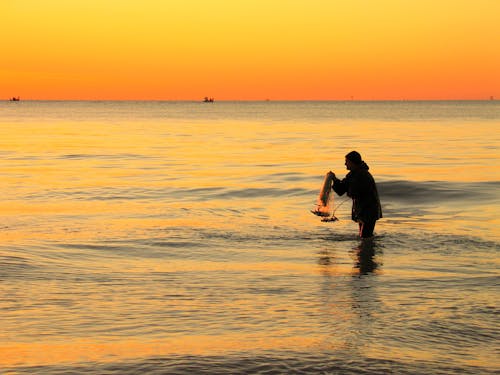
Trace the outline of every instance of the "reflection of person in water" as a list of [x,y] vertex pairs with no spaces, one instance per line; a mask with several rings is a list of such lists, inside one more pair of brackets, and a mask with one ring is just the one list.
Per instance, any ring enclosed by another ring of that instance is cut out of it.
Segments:
[[343,180],[337,178],[333,172],[328,172],[333,179],[333,190],[339,195],[346,193],[353,200],[352,213],[352,220],[359,223],[360,238],[368,238],[372,237],[376,222],[378,219],[382,218],[382,212],[376,184],[371,174],[370,174],[368,165],[363,161],[361,156],[357,151],[352,151],[346,155],[345,160],[346,169],[350,171]]
[[[383,254],[381,246],[376,242],[376,239],[361,240],[358,245],[350,250],[349,253],[353,261],[353,270],[352,268],[353,275],[367,275],[373,273],[377,273],[382,265],[381,256]],[[328,248],[327,248],[319,252],[319,257],[317,262],[322,268],[325,271],[338,266],[338,262],[335,258],[335,252]]]
[[358,248],[353,249],[354,254],[355,258],[355,263],[354,268],[359,269],[359,275],[366,275],[375,272],[378,267],[378,264],[374,258],[375,256],[375,247],[373,241],[365,241],[367,242],[362,242]]

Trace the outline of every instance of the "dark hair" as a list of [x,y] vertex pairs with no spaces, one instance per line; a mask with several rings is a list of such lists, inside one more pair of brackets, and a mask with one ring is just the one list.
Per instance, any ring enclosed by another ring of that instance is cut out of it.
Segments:
[[345,157],[352,162],[358,165],[362,164],[363,161],[361,156],[358,152],[354,151],[350,151]]

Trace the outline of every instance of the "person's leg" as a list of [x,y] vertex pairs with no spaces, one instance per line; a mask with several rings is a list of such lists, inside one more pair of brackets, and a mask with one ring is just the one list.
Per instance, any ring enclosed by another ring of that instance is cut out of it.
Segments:
[[359,233],[361,238],[368,238],[373,237],[373,233],[376,221],[370,221],[366,222],[359,222]]

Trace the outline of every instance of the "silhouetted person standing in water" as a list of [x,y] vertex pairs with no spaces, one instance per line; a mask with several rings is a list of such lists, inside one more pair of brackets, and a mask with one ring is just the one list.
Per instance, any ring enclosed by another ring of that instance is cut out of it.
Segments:
[[357,151],[352,151],[346,155],[345,160],[346,169],[350,171],[343,180],[337,178],[333,172],[329,172],[333,178],[333,183],[332,188],[340,196],[346,193],[353,200],[352,211],[352,220],[359,223],[359,229],[360,237],[364,238],[368,238],[372,237],[376,222],[378,219],[382,218],[382,213],[381,206],[375,181],[369,171],[369,167],[362,159],[361,155]]

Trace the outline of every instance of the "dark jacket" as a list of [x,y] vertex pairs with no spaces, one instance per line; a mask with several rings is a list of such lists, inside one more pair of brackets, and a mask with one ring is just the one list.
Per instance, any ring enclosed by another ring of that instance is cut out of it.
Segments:
[[382,213],[381,206],[375,181],[368,170],[369,168],[367,164],[363,162],[361,166],[358,169],[350,171],[342,181],[337,178],[334,178],[333,183],[333,189],[338,195],[342,195],[345,193],[353,199],[352,212],[352,220],[365,222],[374,221],[382,218]]

